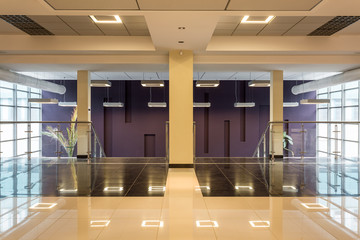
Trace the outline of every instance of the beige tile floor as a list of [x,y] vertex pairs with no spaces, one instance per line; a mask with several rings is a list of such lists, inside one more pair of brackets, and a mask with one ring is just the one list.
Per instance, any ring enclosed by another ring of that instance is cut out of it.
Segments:
[[[46,240],[95,239],[127,239],[131,240],[172,239],[190,240],[195,239],[287,239],[317,239],[359,239],[359,202],[357,197],[304,197],[300,198],[286,197],[202,197],[201,191],[197,190],[198,182],[193,169],[170,169],[164,197],[52,197],[30,198],[7,198],[0,201],[1,212],[0,223],[0,239],[42,239]],[[57,203],[52,209],[30,210],[28,208],[39,202],[44,203]],[[300,203],[320,203],[329,209],[317,210],[307,209]],[[110,221],[106,227],[91,227],[90,221]],[[267,221],[268,227],[252,227],[249,221]]]

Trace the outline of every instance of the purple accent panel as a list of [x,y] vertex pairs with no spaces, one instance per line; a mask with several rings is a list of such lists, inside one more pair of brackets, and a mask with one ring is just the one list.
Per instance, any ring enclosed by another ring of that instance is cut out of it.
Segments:
[[[108,93],[110,102],[125,102],[125,81],[112,81],[112,88],[92,88],[92,119],[96,132],[102,143],[108,157],[144,157],[144,134],[155,134],[155,157],[165,157],[165,123],[168,119],[168,108],[148,108],[147,104],[150,98],[150,89],[142,87],[139,81],[131,81],[131,97],[131,122],[125,124],[125,108],[109,108],[104,110],[102,104],[107,98]],[[235,81],[222,81],[218,88],[194,88],[194,102],[204,102],[205,92],[209,93],[209,100],[211,104],[209,111],[209,153],[205,153],[204,142],[204,108],[194,108],[194,120],[196,124],[196,157],[223,157],[224,151],[224,120],[230,120],[230,157],[251,156],[269,120],[269,88],[249,88],[245,83],[245,91],[239,88],[238,99],[242,99],[241,93],[245,93],[245,100],[249,102],[254,101],[257,105],[253,108],[245,108],[245,141],[241,141],[240,128],[240,109],[232,107],[235,101]],[[301,105],[295,108],[284,108],[284,119],[292,121],[316,121],[316,107],[312,105]],[[43,105],[43,121],[69,121],[73,108],[60,107],[53,105]],[[302,98],[315,98],[315,92],[308,93],[296,96],[291,93],[291,88],[297,82],[289,81],[284,81],[284,101],[288,102],[293,101],[299,102]],[[169,105],[168,98],[168,82],[166,82],[165,93],[163,88],[152,88],[152,101],[166,101]],[[66,81],[66,101],[76,101],[76,81]],[[58,98],[61,102],[65,98],[57,94],[50,93],[43,91],[43,98]],[[313,149],[308,149],[308,152],[313,152]],[[315,126],[307,127],[313,129]]]

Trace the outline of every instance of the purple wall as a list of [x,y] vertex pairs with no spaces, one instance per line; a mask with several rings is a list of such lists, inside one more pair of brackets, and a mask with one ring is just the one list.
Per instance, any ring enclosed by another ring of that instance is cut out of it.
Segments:
[[[257,105],[253,108],[234,108],[235,96],[235,81],[222,81],[218,88],[194,88],[194,101],[203,102],[207,97],[211,103],[211,107],[207,109],[203,108],[194,108],[194,120],[196,124],[196,156],[203,157],[223,157],[228,147],[232,157],[247,156],[252,155],[269,119],[269,88],[248,88],[246,81],[238,82],[238,101],[254,101]],[[144,157],[144,147],[145,135],[151,135],[150,139],[155,139],[155,156],[160,157],[165,156],[165,123],[168,119],[168,108],[148,108],[147,103],[149,99],[149,88],[143,88],[139,81],[112,81],[112,88],[92,88],[92,119],[97,133],[102,142],[107,156],[136,157]],[[316,121],[316,108],[312,105],[301,105],[295,108],[284,108],[284,119],[292,121]],[[51,105],[43,105],[43,121],[69,121],[72,109]],[[284,81],[284,101],[299,101],[303,98],[315,98],[315,92],[297,96],[291,94],[291,88],[296,82]],[[168,81],[165,88],[152,88],[152,101],[168,101]],[[76,101],[76,81],[66,81],[66,101]],[[102,103],[107,97],[107,90],[109,90],[110,101],[123,101],[127,108],[103,108]],[[65,98],[57,94],[43,92],[43,98],[58,98],[61,102]],[[223,121],[229,121],[226,128]],[[226,138],[228,132],[230,138]],[[155,138],[151,136],[155,133]]]

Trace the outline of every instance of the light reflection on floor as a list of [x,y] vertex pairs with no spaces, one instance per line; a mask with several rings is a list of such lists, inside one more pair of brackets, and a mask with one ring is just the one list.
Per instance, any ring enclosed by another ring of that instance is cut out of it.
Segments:
[[[190,169],[169,169],[165,197],[15,197],[0,198],[1,213],[0,222],[1,239],[108,239],[207,239],[359,239],[359,197],[207,197],[202,196],[194,170]],[[31,208],[37,203],[57,203],[50,208],[41,209]],[[315,206],[305,207],[302,203],[319,203]]]

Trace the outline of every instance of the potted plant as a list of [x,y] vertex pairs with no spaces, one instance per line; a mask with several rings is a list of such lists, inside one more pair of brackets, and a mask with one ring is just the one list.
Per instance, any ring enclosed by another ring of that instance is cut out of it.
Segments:
[[292,157],[296,156],[295,155],[293,151],[287,148],[289,144],[290,145],[293,145],[293,140],[291,136],[287,135],[287,134],[284,130],[283,135],[283,149],[292,153]]

